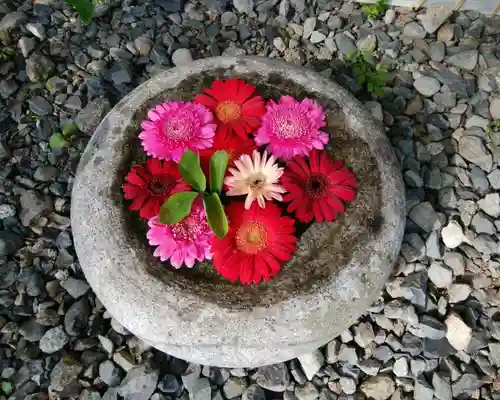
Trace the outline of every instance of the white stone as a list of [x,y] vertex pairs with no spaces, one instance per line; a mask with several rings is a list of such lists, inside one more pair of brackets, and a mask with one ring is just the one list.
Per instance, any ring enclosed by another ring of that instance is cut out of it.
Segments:
[[433,96],[434,94],[438,92],[441,86],[439,82],[436,78],[431,77],[421,76],[414,81],[414,86],[417,91],[421,94],[427,97]]
[[278,51],[283,52],[286,48],[286,46],[282,38],[278,36],[279,37],[274,38],[273,42],[274,46]]
[[472,335],[472,329],[467,325],[463,321],[457,314],[453,313],[446,318],[445,322],[447,329],[446,337],[450,344],[457,350],[466,350],[470,342]]
[[458,247],[459,245],[467,240],[463,232],[463,230],[459,223],[452,220],[442,229],[441,233],[443,242],[444,242],[445,246],[452,249]]
[[297,357],[308,380],[312,379],[322,366],[324,361],[324,357],[320,350],[313,351],[314,352],[302,355]]
[[452,303],[457,303],[463,301],[467,299],[471,292],[471,289],[469,285],[465,284],[453,284],[448,288],[448,292],[449,302]]
[[437,261],[434,261],[429,268],[428,273],[429,278],[435,286],[439,288],[443,288],[447,287],[452,283],[453,279],[453,273],[451,269],[446,266],[441,262]]
[[403,377],[407,376],[409,372],[408,363],[405,357],[402,357],[397,360],[396,361],[393,366],[393,373],[398,377]]
[[491,101],[489,109],[491,115],[494,120],[499,120],[500,118],[500,98],[496,98]]
[[250,14],[253,10],[254,5],[254,1],[252,0],[234,0],[233,2],[235,9],[241,13]]
[[390,25],[391,24],[395,21],[396,15],[396,13],[394,9],[391,8],[387,10],[384,16],[384,22],[386,25]]
[[172,55],[172,61],[175,66],[179,66],[186,65],[192,63],[193,59],[191,53],[189,49],[182,48],[174,51]]
[[318,31],[314,31],[311,35],[310,39],[311,43],[315,43],[313,44],[319,43],[325,40],[326,36],[322,33]]
[[307,39],[310,37],[316,26],[317,19],[314,17],[310,17],[305,20],[303,27],[303,38]]
[[497,192],[488,194],[482,199],[477,202],[479,208],[492,217],[497,218],[500,216],[500,196]]
[[479,127],[483,129],[484,130],[486,130],[489,123],[489,120],[478,115],[474,115],[467,119],[465,126],[466,130],[472,127]]
[[356,391],[356,384],[354,380],[354,379],[346,377],[341,377],[339,381],[341,387],[343,392],[348,395],[354,394]]
[[429,33],[433,33],[445,22],[448,17],[452,14],[454,7],[453,5],[445,5],[433,4],[429,5],[424,15],[419,15],[418,17],[425,29]]

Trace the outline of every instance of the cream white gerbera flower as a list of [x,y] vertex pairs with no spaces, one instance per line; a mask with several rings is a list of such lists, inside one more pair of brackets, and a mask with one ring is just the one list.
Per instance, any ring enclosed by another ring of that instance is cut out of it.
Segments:
[[279,184],[279,180],[283,173],[283,169],[276,164],[274,155],[267,158],[267,151],[262,156],[256,149],[251,157],[246,154],[242,155],[239,159],[234,161],[235,168],[229,168],[230,176],[226,177],[224,182],[229,188],[226,194],[229,196],[247,195],[245,202],[245,209],[249,209],[255,199],[261,208],[265,208],[265,201],[274,199],[282,202],[282,194],[287,191]]

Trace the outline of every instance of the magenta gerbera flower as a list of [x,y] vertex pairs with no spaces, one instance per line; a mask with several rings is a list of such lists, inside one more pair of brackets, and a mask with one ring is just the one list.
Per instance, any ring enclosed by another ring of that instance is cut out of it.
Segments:
[[204,105],[184,102],[167,101],[150,110],[148,114],[148,119],[144,120],[141,125],[143,130],[139,135],[144,149],[148,155],[155,157],[159,159],[179,161],[186,148],[195,151],[212,147],[215,133],[216,125],[213,121],[213,115]]
[[325,121],[325,115],[322,108],[317,103],[310,99],[305,99],[299,102],[290,96],[282,96],[277,103],[270,99],[266,106],[266,112],[262,118],[261,126],[258,130],[255,139],[256,144],[260,146],[268,144],[268,149],[272,154],[281,159],[288,160],[297,155],[307,156],[311,150],[316,149],[320,150],[324,148],[329,139],[329,135],[319,129],[326,125]]
[[181,221],[170,226],[159,223],[158,217],[154,217],[149,220],[148,224],[150,228],[147,234],[150,246],[158,246],[153,254],[162,261],[169,261],[174,268],[181,268],[184,263],[186,267],[192,268],[196,261],[201,261],[212,258],[210,243],[214,235],[206,221],[205,212],[202,203],[198,201],[193,204],[190,214]]

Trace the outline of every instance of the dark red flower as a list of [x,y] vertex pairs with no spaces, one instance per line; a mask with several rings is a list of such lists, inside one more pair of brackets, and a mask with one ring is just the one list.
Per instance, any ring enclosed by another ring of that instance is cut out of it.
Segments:
[[257,148],[253,140],[248,138],[243,139],[233,134],[224,135],[217,133],[214,139],[214,143],[212,148],[200,150],[199,152],[201,165],[207,177],[209,176],[209,164],[210,158],[217,150],[225,150],[228,154],[228,167],[234,167],[234,161],[244,154],[248,154],[251,155],[253,151]]
[[238,79],[229,79],[225,80],[217,80],[212,84],[211,88],[204,89],[205,94],[200,94],[195,97],[194,101],[207,107],[213,111],[218,126],[216,131],[223,136],[234,133],[243,138],[247,138],[249,133],[254,132],[259,125],[261,117],[265,112],[265,103],[262,96],[252,96],[256,88],[242,80]]
[[239,279],[243,284],[259,283],[263,278],[266,282],[279,271],[284,263],[289,260],[296,249],[296,243],[297,239],[294,235],[294,220],[289,217],[282,216],[280,208],[272,203],[268,203],[265,208],[260,208],[256,202],[246,211],[243,202],[232,202],[226,208],[226,213],[230,222],[228,234],[223,239],[216,238],[212,239],[213,266],[222,276],[234,282]]
[[134,200],[128,209],[135,211],[140,210],[140,216],[145,219],[148,219],[159,214],[160,209],[164,202],[172,195],[178,192],[190,190],[192,188],[183,181],[178,169],[178,165],[172,161],[161,161],[157,159],[148,159],[145,166],[137,165],[132,166],[130,171],[125,179],[128,182],[123,184],[124,195],[125,199]]
[[343,201],[351,201],[355,199],[357,186],[356,175],[351,171],[343,167],[344,161],[335,161],[329,157],[327,153],[314,150],[309,155],[309,163],[302,156],[296,156],[286,164],[285,172],[281,179],[281,183],[288,192],[283,198],[283,202],[290,202],[287,209],[288,212],[294,212],[297,219],[303,222],[311,222],[314,218],[318,221],[335,221],[339,213],[343,213],[345,209]]

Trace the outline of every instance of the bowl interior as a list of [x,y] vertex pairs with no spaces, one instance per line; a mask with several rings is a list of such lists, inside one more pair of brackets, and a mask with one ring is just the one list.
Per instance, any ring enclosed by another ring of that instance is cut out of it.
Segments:
[[[276,75],[263,76],[255,75],[238,76],[234,71],[218,70],[186,78],[175,90],[166,91],[160,96],[150,99],[136,113],[134,123],[127,131],[128,156],[116,178],[113,187],[115,202],[124,222],[122,228],[130,246],[134,248],[146,269],[147,273],[162,281],[166,285],[224,307],[243,308],[276,303],[305,292],[313,291],[330,281],[349,261],[354,248],[362,249],[364,243],[378,231],[381,227],[379,173],[376,161],[367,143],[346,127],[344,114],[341,105],[316,93],[309,93],[307,89],[284,77]],[[311,98],[323,106],[327,116],[327,127],[323,129],[330,134],[330,140],[326,149],[334,159],[344,160],[346,166],[357,174],[358,182],[358,192],[355,201],[346,205],[346,211],[335,222],[315,223],[302,228],[297,250],[293,257],[270,282],[248,286],[230,282],[216,273],[208,262],[199,264],[193,269],[184,268],[177,270],[153,257],[153,249],[148,245],[146,237],[147,225],[135,212],[128,211],[129,202],[123,199],[121,188],[124,177],[132,164],[143,161],[145,156],[137,136],[140,130],[140,123],[146,116],[148,109],[168,99],[190,101],[205,88],[209,87],[214,80],[223,78],[241,78],[256,86],[258,92],[266,99],[277,99],[282,95],[288,94],[298,99]],[[368,260],[369,249],[365,253]]]

